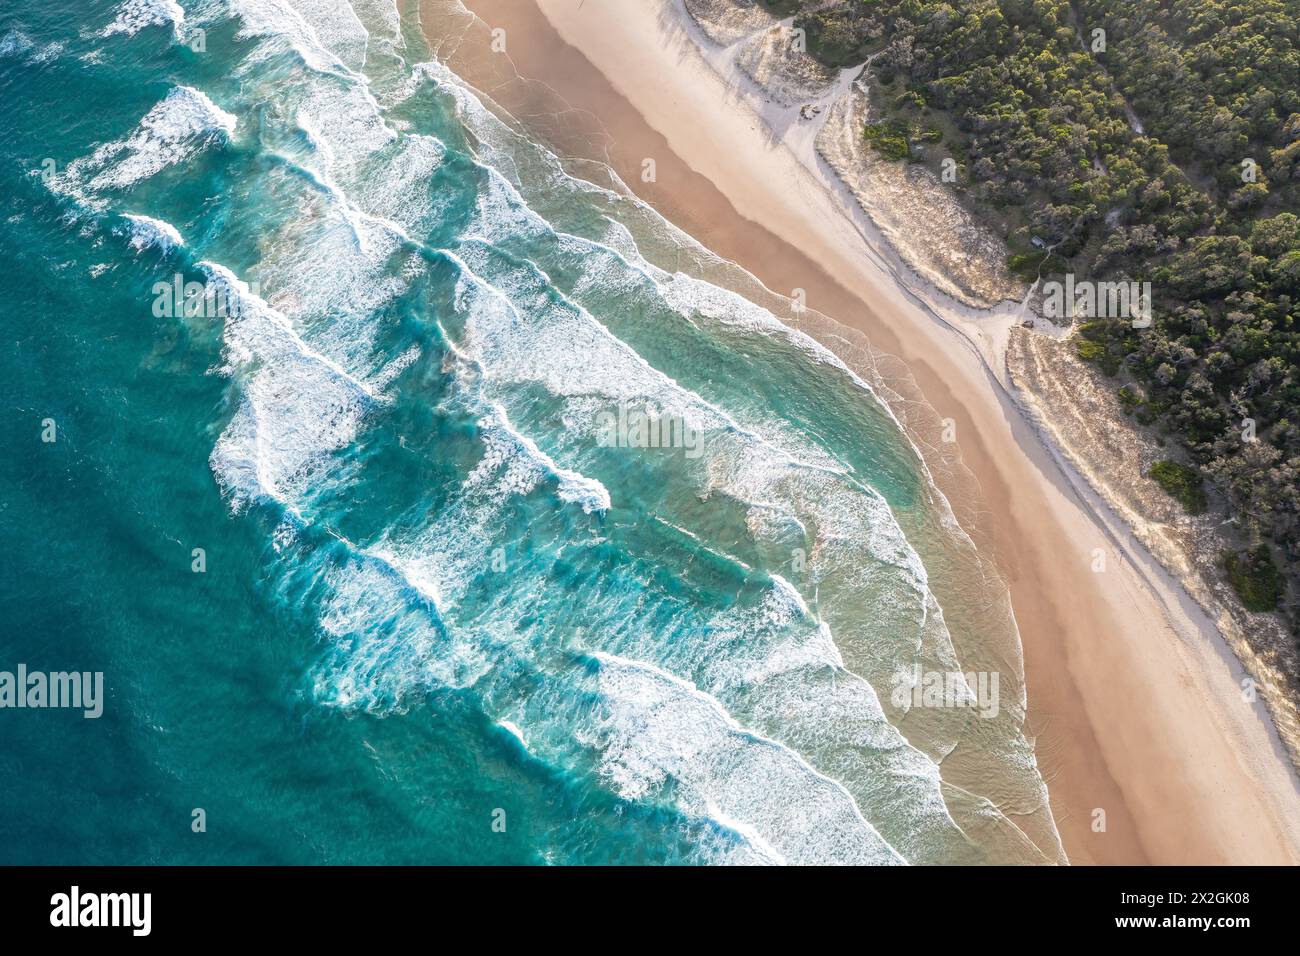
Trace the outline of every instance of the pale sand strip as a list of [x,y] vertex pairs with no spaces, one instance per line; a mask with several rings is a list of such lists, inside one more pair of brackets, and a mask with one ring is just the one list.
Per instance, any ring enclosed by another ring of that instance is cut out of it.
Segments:
[[[556,97],[596,116],[609,135],[607,159],[622,178],[669,219],[778,290],[806,289],[810,305],[867,334],[876,348],[902,357],[938,414],[955,420],[963,460],[977,477],[994,526],[996,561],[1009,583],[1022,638],[1038,754],[1066,850],[1073,862],[1300,863],[1300,789],[1260,703],[1248,707],[1238,692],[1242,671],[1199,609],[1176,587],[1078,478],[1040,438],[991,375],[985,360],[997,353],[968,322],[924,312],[891,278],[888,255],[871,247],[831,192],[773,135],[735,87],[728,85],[701,57],[675,3],[661,0],[467,0],[490,26],[507,28],[510,69],[546,84],[544,90],[505,86],[488,90],[505,106],[562,140],[566,134],[589,142],[592,126],[581,116],[528,115]],[[1096,546],[1125,554],[1100,575],[1089,570]],[[640,182],[641,159],[656,159],[656,182]],[[1091,830],[1093,808],[1107,811],[1106,833]],[[959,321],[978,344],[954,332]]]

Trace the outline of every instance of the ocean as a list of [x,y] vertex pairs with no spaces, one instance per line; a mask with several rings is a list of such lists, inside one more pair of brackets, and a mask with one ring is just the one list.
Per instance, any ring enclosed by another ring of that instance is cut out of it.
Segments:
[[0,706],[0,863],[359,864],[1064,863],[1025,719],[1024,669],[1006,588],[954,514],[889,393],[782,299],[673,228],[623,189],[582,177],[430,53],[413,3],[378,0],[132,0],[92,3],[52,0],[0,10],[0,324],[1,468],[0,671],[103,673],[102,716],[71,708]]

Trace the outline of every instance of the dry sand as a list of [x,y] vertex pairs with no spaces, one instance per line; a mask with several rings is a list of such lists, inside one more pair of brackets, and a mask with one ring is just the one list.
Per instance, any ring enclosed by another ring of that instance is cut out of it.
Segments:
[[[1032,734],[1066,852],[1073,863],[1300,863],[1300,787],[1261,703],[1246,703],[1238,685],[1244,674],[1211,624],[1029,423],[999,381],[997,334],[954,314],[938,318],[901,288],[835,193],[761,120],[742,91],[709,66],[677,0],[464,0],[489,26],[506,29],[507,55],[461,49],[479,63],[468,78],[564,154],[589,155],[594,148],[638,195],[717,254],[739,263],[778,293],[805,288],[810,306],[867,335],[875,349],[901,357],[938,415],[955,420],[961,457],[979,482],[995,560],[1009,586],[1024,649]],[[438,35],[439,0],[426,0],[422,14],[431,37]],[[1096,547],[1109,556],[1105,573],[1091,571]],[[641,181],[644,158],[656,160],[655,181]],[[1105,832],[1092,827],[1097,809],[1105,810]]]

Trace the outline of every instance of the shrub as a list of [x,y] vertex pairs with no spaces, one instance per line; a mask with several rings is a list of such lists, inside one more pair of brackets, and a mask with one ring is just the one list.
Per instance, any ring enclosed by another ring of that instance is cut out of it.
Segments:
[[897,120],[887,120],[880,122],[867,124],[864,129],[863,136],[883,157],[889,160],[903,160],[910,156],[907,125]]
[[1122,407],[1124,414],[1130,415],[1143,404],[1141,397],[1128,385],[1124,385],[1118,390],[1117,395]]
[[1103,362],[1106,357],[1106,348],[1102,343],[1079,337],[1076,342],[1076,349],[1079,358],[1085,361],[1094,362]]
[[1188,513],[1194,515],[1202,514],[1206,507],[1206,498],[1203,487],[1203,478],[1198,470],[1173,461],[1163,460],[1154,463],[1149,474],[1165,491],[1180,502]]
[[1274,564],[1267,547],[1261,546],[1252,551],[1238,553],[1228,552],[1224,553],[1224,562],[1229,582],[1247,609],[1256,612],[1266,612],[1275,610],[1281,597],[1282,583],[1279,571]]

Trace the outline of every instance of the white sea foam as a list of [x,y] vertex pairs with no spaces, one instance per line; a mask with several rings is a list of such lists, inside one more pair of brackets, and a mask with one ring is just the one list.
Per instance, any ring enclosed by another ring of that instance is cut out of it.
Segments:
[[34,46],[33,41],[25,34],[15,29],[11,29],[0,37],[0,58],[19,55],[28,51]]
[[[907,574],[918,601],[918,619],[925,618],[928,592],[925,567],[908,543],[884,499],[869,488],[847,480],[843,470],[804,462],[736,422],[732,417],[676,383],[651,366],[580,307],[564,301],[547,309],[547,297],[538,291],[545,279],[521,266],[510,273],[473,242],[459,250],[462,279],[457,286],[457,305],[466,315],[464,348],[483,365],[489,382],[541,381],[554,396],[582,398],[595,394],[620,402],[651,402],[665,414],[676,416],[705,437],[703,489],[723,492],[739,501],[783,508],[793,519],[811,509],[820,539],[839,539],[857,548],[866,547],[872,557]],[[534,215],[517,213],[511,219],[530,231],[542,228]],[[478,275],[491,269],[491,286]],[[494,179],[499,189],[510,189],[502,180]]]
[[[364,44],[358,49],[357,42],[364,30],[347,4],[303,3],[311,8],[312,22],[285,0],[233,0],[231,7],[242,23],[240,37],[262,37],[263,43],[240,68],[252,83],[257,81],[261,61],[278,50],[292,51],[308,68],[308,72],[298,74],[290,86],[277,88],[276,101],[296,113],[303,128],[312,130],[317,141],[329,144],[328,155],[349,163],[396,140],[398,134],[384,122],[381,111],[369,87],[369,80],[340,57],[364,55]],[[318,33],[317,26],[327,30],[329,43]],[[338,53],[328,45],[332,41],[338,48]]]
[[431,581],[383,547],[362,550],[349,543],[351,558],[327,570],[326,579],[330,592],[321,611],[320,629],[331,642],[331,652],[313,673],[313,695],[320,704],[383,713],[404,707],[411,694],[431,687],[470,687],[490,670],[490,663],[473,643],[450,640]]
[[[611,506],[609,493],[600,482],[559,466],[547,455],[538,449],[534,442],[514,429],[500,405],[493,405],[479,423],[483,430],[484,456],[465,480],[465,488],[483,487],[490,478],[503,495],[522,495],[530,493],[543,480],[548,477],[557,480],[557,496],[564,501],[577,504],[587,513],[608,511]],[[502,464],[506,467],[504,480],[500,474]]]
[[[365,59],[365,31],[346,4],[304,4],[308,17],[284,0],[236,0],[231,7],[241,23],[240,37],[260,39],[253,51],[237,69],[251,95],[272,98],[277,112],[292,115],[316,154],[312,159],[295,159],[325,188],[336,193],[342,205],[349,205],[337,181],[374,153],[397,142],[398,133],[387,125],[365,77],[344,60]],[[308,68],[285,72],[278,67],[268,67],[267,60],[288,52]],[[273,69],[279,75],[273,89],[265,89],[263,77]],[[364,174],[357,174],[359,182],[365,182]]]
[[49,62],[57,58],[64,52],[65,48],[64,44],[57,42],[52,42],[43,46],[32,55],[31,61],[36,64],[41,64]]
[[[503,383],[541,382],[554,396],[577,399],[598,395],[616,402],[651,403],[664,415],[675,417],[695,432],[724,432],[760,447],[765,461],[774,458],[791,467],[844,474],[839,466],[803,461],[740,423],[727,412],[680,385],[654,367],[613,334],[586,309],[551,290],[546,276],[530,262],[512,266],[475,235],[451,256],[463,273],[456,290],[457,307],[467,315],[463,347],[484,365],[490,379]],[[529,230],[540,228],[541,221],[532,212],[503,213],[503,219],[512,217]],[[488,191],[510,187],[497,175]],[[490,284],[480,276],[491,272]],[[487,209],[498,208],[489,201]]]
[[[341,59],[328,49],[314,29],[291,4],[283,0],[231,0],[230,7],[242,24],[238,35],[242,40],[257,37],[267,40],[267,51],[273,45],[294,50],[309,68],[320,73],[334,73],[355,77],[356,75]],[[265,51],[259,49],[258,54],[263,56]]]
[[511,721],[505,719],[501,719],[496,723],[500,726],[514,737],[527,750],[527,744],[522,731],[516,724]]
[[117,34],[133,35],[149,26],[162,25],[170,25],[174,32],[178,32],[184,18],[184,11],[175,0],[124,0],[117,8],[116,18],[102,31],[101,36],[108,37]]
[[232,136],[237,124],[236,117],[215,105],[205,93],[187,86],[174,88],[141,119],[137,127],[128,138],[103,144],[89,156],[78,158],[52,179],[51,188],[75,197],[93,208],[103,208],[107,204],[98,194],[108,190],[126,189],[168,167],[185,161],[209,143]]
[[444,222],[450,198],[430,190],[430,181],[445,160],[446,150],[442,143],[430,136],[414,134],[404,136],[392,146],[381,177],[362,177],[348,187],[357,204],[371,214],[400,224],[407,233],[421,236],[428,235]]
[[[612,785],[630,799],[646,798],[650,790],[672,778],[684,812],[710,818],[744,838],[747,849],[735,859],[747,862],[902,862],[865,820],[845,790],[810,767],[800,756],[782,745],[744,730],[714,699],[654,666],[605,655],[599,686],[606,722],[598,732],[579,729],[578,738],[598,750]],[[483,526],[463,522],[456,507],[441,523],[452,538],[441,545],[443,553],[432,557],[425,541],[424,559],[389,558],[408,577],[442,576],[444,557],[449,565],[483,539]],[[401,691],[388,685],[389,671],[414,679],[427,676],[409,661],[400,661],[371,682],[387,689],[377,705],[351,677],[341,687],[353,703],[384,710]],[[510,473],[508,454],[488,456],[492,464],[473,482],[476,490],[494,474],[497,491],[485,499],[472,490],[460,503],[495,501],[520,490],[519,475]],[[519,653],[530,655],[542,649],[535,635],[498,632],[488,621],[478,620],[470,638],[480,649],[507,636]],[[549,758],[561,757],[564,723],[550,727],[545,717],[530,737],[529,750]],[[774,596],[777,618],[800,614],[798,602]],[[363,614],[347,617],[347,627],[367,631],[376,625]],[[435,589],[441,605],[453,608],[440,579]],[[566,700],[575,699],[574,689],[555,689]],[[527,587],[521,573],[514,574],[514,588]],[[503,648],[482,651],[499,661]],[[330,683],[327,694],[337,693]]]
[[213,286],[234,304],[225,320],[224,350],[227,372],[243,374],[243,400],[210,457],[213,470],[237,509],[263,496],[290,504],[322,469],[327,455],[354,439],[361,422],[377,396],[369,386],[305,343],[287,318],[250,291],[250,287],[222,265],[203,262]]
[[371,387],[377,391],[383,391],[404,371],[418,360],[423,353],[421,346],[417,344],[412,344],[395,358],[382,367],[370,380]]
[[718,825],[736,834],[743,841],[738,845],[728,846],[722,854],[709,854],[706,847],[704,861],[711,865],[723,864],[740,866],[749,865],[782,866],[789,862],[762,835],[757,828],[744,821],[732,818],[716,804],[706,801],[705,812],[707,817]]
[[126,213],[124,217],[131,223],[129,242],[132,248],[139,251],[152,247],[156,247],[165,252],[184,244],[181,235],[175,227],[164,221],[147,216]]
[[11,29],[0,37],[0,58],[13,57],[28,54],[27,61],[34,64],[42,64],[53,60],[64,52],[66,46],[59,42],[50,42],[38,48],[28,36],[20,31]]
[[350,0],[351,5],[361,20],[367,24],[372,37],[377,37],[395,49],[405,47],[405,42],[401,32],[401,22],[397,2],[393,0]]
[[299,220],[290,224],[277,234],[278,255],[268,257],[259,270],[268,301],[283,311],[291,312],[302,327],[310,329],[318,349],[351,368],[362,368],[368,361],[383,326],[372,319],[409,288],[402,267],[412,257],[403,240],[386,226],[327,196],[325,201],[308,193],[301,197]]
[[337,0],[290,0],[289,4],[311,31],[311,35],[317,43],[350,70],[359,73],[365,65],[369,33],[354,11],[350,3]]
[[706,814],[712,808],[724,819],[737,822],[754,833],[785,860],[795,863],[897,864],[906,862],[868,823],[845,788],[813,770],[802,757],[785,746],[745,730],[713,698],[684,681],[648,664],[596,653],[607,715],[603,731],[602,772],[627,799],[643,799],[673,780],[678,799],[689,810]]

